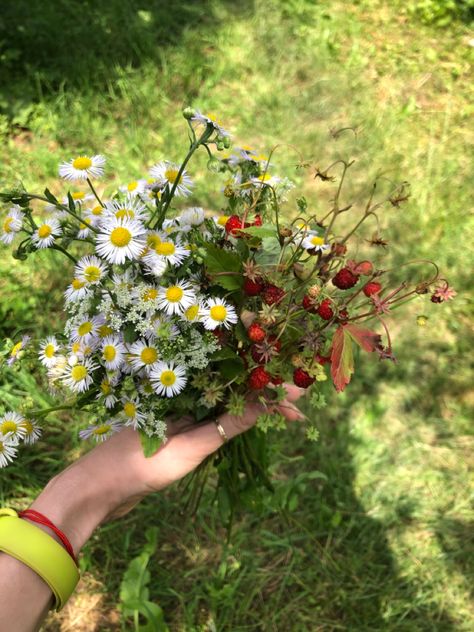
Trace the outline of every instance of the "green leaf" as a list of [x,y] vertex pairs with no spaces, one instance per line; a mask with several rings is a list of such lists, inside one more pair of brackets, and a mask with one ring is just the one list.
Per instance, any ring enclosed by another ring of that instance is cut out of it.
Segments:
[[262,240],[261,248],[255,255],[255,260],[257,264],[265,265],[272,264],[276,263],[280,257],[281,249],[280,243],[276,235],[271,237],[264,237]]
[[161,445],[163,441],[161,437],[153,436],[151,437],[146,434],[143,430],[139,430],[140,438],[145,458],[148,458],[154,455],[157,451]]
[[57,199],[51,192],[47,187],[44,191],[44,194],[47,199],[51,204],[56,205],[58,204],[58,200]]
[[212,361],[219,362],[218,370],[224,378],[228,380],[232,379],[241,373],[244,368],[244,364],[242,358],[231,349],[225,346],[224,348],[214,353],[212,357]]
[[[242,268],[241,259],[237,254],[220,248],[211,243],[206,243],[205,246],[206,253],[205,264],[209,275],[214,283],[230,291],[238,290],[242,287],[243,280],[242,274],[235,274],[240,273]],[[224,274],[227,272],[232,274]]]
[[67,197],[68,201],[68,205],[69,209],[72,213],[76,213],[76,208],[74,200],[72,197],[71,193],[68,191]]

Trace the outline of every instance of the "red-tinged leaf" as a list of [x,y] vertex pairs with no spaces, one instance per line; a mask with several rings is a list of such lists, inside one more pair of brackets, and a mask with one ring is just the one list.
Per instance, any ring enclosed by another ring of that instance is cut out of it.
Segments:
[[352,323],[347,323],[345,326],[347,332],[356,343],[364,350],[368,352],[372,352],[381,347],[381,336],[367,329],[358,326]]
[[341,325],[335,332],[332,343],[331,358],[331,374],[336,391],[341,393],[350,381],[354,368],[352,345],[352,338],[347,330],[345,325]]

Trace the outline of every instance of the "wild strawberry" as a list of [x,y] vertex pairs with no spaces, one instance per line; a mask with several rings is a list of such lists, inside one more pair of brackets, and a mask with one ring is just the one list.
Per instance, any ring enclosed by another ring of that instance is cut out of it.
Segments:
[[331,307],[331,303],[330,299],[324,299],[319,306],[317,310],[317,312],[322,319],[325,320],[329,320],[333,317],[334,313],[332,308]]
[[357,282],[359,278],[357,274],[356,276],[348,267],[344,267],[333,277],[332,282],[334,285],[340,289],[348,289],[354,286]]
[[315,303],[314,299],[308,295],[305,295],[303,298],[302,305],[305,310],[309,312],[314,314],[317,313],[317,306]]
[[293,380],[295,384],[299,387],[303,388],[307,388],[312,385],[315,381],[315,379],[309,375],[306,371],[301,368],[296,368],[293,373]]
[[253,280],[247,277],[244,281],[243,288],[244,292],[249,296],[256,296],[260,294],[263,290],[265,286],[263,282],[259,279]]
[[347,321],[349,317],[349,313],[348,312],[346,308],[342,309],[338,312],[338,319],[343,322]]
[[347,252],[347,248],[344,244],[336,242],[332,244],[332,251],[336,256],[340,256],[345,254]]
[[227,234],[230,234],[236,237],[240,235],[239,231],[243,228],[243,224],[242,219],[235,215],[230,216],[225,225],[225,230]]
[[262,224],[262,219],[260,215],[255,215],[255,218],[253,223],[251,224],[254,226],[261,226]]
[[378,294],[382,288],[382,286],[379,282],[375,281],[371,281],[371,282],[366,283],[364,287],[363,288],[363,293],[368,297],[369,297],[375,294]]
[[265,339],[266,333],[265,331],[259,323],[253,322],[247,330],[247,334],[250,340],[254,342],[261,342]]
[[437,294],[433,294],[430,299],[432,303],[442,303],[443,301],[443,300],[440,295],[439,297]]
[[249,377],[248,382],[249,387],[254,390],[258,390],[262,389],[267,386],[271,379],[271,375],[267,372],[263,366],[258,366],[253,369],[250,373]]
[[267,284],[262,293],[262,297],[264,302],[268,305],[272,305],[280,302],[285,295],[285,291],[282,289],[272,284]]
[[331,361],[331,357],[329,356],[325,356],[318,354],[316,354],[314,358],[316,362],[323,366],[326,364],[329,364]]

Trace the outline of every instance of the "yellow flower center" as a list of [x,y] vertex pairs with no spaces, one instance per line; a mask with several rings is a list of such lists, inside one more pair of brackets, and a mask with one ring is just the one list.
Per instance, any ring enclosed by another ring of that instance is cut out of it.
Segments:
[[110,394],[112,389],[111,390],[110,382],[107,380],[103,380],[100,387],[103,394],[106,395]]
[[193,321],[197,318],[199,310],[199,305],[192,305],[192,306],[185,310],[184,314],[185,318],[189,321]]
[[166,298],[169,302],[174,303],[179,302],[182,298],[184,293],[183,289],[178,286],[172,286],[167,289],[166,294]]
[[140,358],[143,363],[147,365],[153,364],[157,359],[158,357],[157,350],[151,347],[146,347],[141,351],[140,356]]
[[73,354],[77,354],[81,349],[81,344],[78,342],[76,342],[72,344],[71,349],[73,353]]
[[173,385],[176,381],[176,376],[173,370],[166,370],[161,373],[160,379],[161,383],[165,386],[169,386]]
[[52,233],[52,229],[50,225],[44,224],[45,225],[40,226],[38,230],[38,236],[42,239],[49,237]]
[[[173,168],[168,168],[165,172],[165,177],[167,181],[173,184],[174,184],[178,177],[178,170]],[[178,182],[178,183],[182,181],[182,176],[180,176]]]
[[131,181],[127,186],[127,190],[130,192],[134,191],[137,187],[138,186],[138,182],[136,181]]
[[126,217],[127,218],[133,219],[135,217],[135,213],[132,209],[124,208],[115,212],[115,217],[119,218],[118,219]]
[[104,337],[113,333],[113,329],[109,326],[105,324],[99,327],[98,332],[100,337],[104,338]]
[[158,295],[158,290],[154,288],[151,288],[145,292],[142,299],[146,301],[156,299]]
[[167,256],[174,254],[175,250],[175,246],[173,242],[161,242],[155,246],[155,250],[158,255],[162,255]]
[[11,350],[10,355],[13,357],[15,357],[21,349],[22,347],[22,341],[21,341],[17,343],[16,343]]
[[102,215],[103,211],[103,207],[99,205],[93,207],[91,211],[92,214],[96,216],[98,216]]
[[126,228],[119,226],[112,231],[110,235],[110,240],[113,245],[117,247],[124,247],[128,245],[132,238],[131,232]]
[[210,315],[212,319],[220,322],[224,321],[227,315],[227,311],[225,307],[221,305],[217,305],[210,308]]
[[323,245],[324,244],[324,240],[322,237],[316,236],[312,236],[310,242],[311,240],[311,244],[315,246]]
[[93,433],[94,435],[99,436],[106,434],[111,430],[111,425],[109,424],[101,424],[101,425],[94,428]]
[[4,420],[0,426],[0,432],[5,435],[9,432],[16,432],[18,428],[18,427],[17,423],[11,420]]
[[24,419],[26,420],[23,420],[21,425],[25,430],[27,435],[33,434],[32,433],[34,429],[32,423],[28,420]]
[[114,346],[112,345],[106,345],[103,350],[103,357],[105,361],[110,362],[114,360],[116,356],[116,350]]
[[89,169],[92,165],[92,161],[89,157],[83,156],[82,156],[73,160],[72,165],[75,169],[81,170],[85,170]]
[[78,364],[74,366],[71,370],[71,377],[75,382],[79,382],[84,379],[87,375],[88,373],[86,367]]
[[88,282],[94,282],[99,280],[101,276],[101,270],[98,266],[92,265],[88,265],[84,270],[84,276]]
[[50,358],[49,359],[53,357],[55,352],[55,348],[54,344],[50,343],[46,345],[44,349],[44,354],[46,358]]
[[155,249],[161,242],[161,238],[157,235],[155,234],[151,234],[147,236],[147,245]]
[[78,290],[84,287],[85,283],[85,282],[82,281],[76,278],[74,278],[71,284],[73,289],[76,290]]
[[221,215],[223,216],[219,216],[217,220],[217,224],[224,227],[230,217],[226,215]]
[[82,323],[78,328],[78,333],[80,337],[84,336],[88,334],[92,331],[93,327],[93,323],[90,321],[89,321]]
[[134,403],[132,402],[126,402],[123,407],[124,412],[127,417],[132,418],[135,416],[136,412],[136,407]]
[[8,233],[12,231],[11,226],[13,219],[13,218],[9,216],[4,220],[3,225],[3,231],[6,233]]
[[83,192],[73,192],[72,194],[71,192],[71,197],[75,200],[80,200],[84,199],[85,195],[85,193]]

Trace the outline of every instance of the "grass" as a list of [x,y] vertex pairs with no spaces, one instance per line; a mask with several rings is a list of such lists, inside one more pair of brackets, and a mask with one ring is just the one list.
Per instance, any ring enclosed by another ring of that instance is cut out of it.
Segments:
[[[150,596],[161,605],[172,631],[408,631],[466,631],[471,629],[473,568],[472,492],[469,488],[473,445],[469,315],[472,225],[469,215],[469,116],[469,50],[467,26],[454,22],[442,32],[414,21],[404,3],[361,0],[357,3],[292,1],[173,3],[174,9],[131,1],[88,5],[89,15],[74,2],[34,5],[23,22],[23,36],[11,32],[3,56],[8,85],[0,94],[2,149],[1,179],[10,182],[21,177],[29,188],[49,186],[58,194],[63,192],[55,177],[57,162],[79,151],[106,152],[118,181],[133,179],[161,157],[180,159],[186,150],[180,106],[190,103],[218,113],[240,141],[266,149],[283,142],[274,157],[279,172],[292,176],[301,156],[323,167],[340,157],[357,159],[344,196],[361,205],[375,177],[384,191],[384,178],[411,181],[411,198],[406,205],[383,216],[381,230],[391,245],[383,263],[396,266],[407,257],[436,259],[459,292],[456,302],[442,307],[420,301],[392,320],[398,364],[388,366],[360,357],[353,385],[338,398],[326,384],[328,407],[318,413],[319,443],[309,445],[296,427],[273,439],[275,496],[262,496],[260,506],[240,517],[229,545],[216,514],[204,507],[193,520],[183,521],[179,488],[147,500],[128,517],[99,530],[82,555],[84,578],[80,591],[60,617],[50,617],[45,630],[120,630],[117,606],[120,582],[128,563],[144,544],[143,524],[158,525],[160,545],[151,563]],[[41,265],[12,261],[5,250],[0,259],[1,329],[6,336],[35,322],[42,333],[61,325],[60,304],[64,272],[59,259],[41,255]],[[81,449],[70,427],[83,422],[58,416],[47,429],[47,439],[0,476],[0,500],[23,505],[61,465],[76,457]],[[0,384],[3,403],[10,406],[26,396],[41,397],[41,378],[12,372]],[[298,170],[295,176],[312,209],[322,212],[335,189]],[[196,167],[197,187],[192,201],[218,210],[221,198],[201,158]],[[421,312],[428,316],[427,328],[418,328],[414,321]],[[348,126],[357,129],[334,136],[329,131]],[[359,242],[359,255],[367,252],[366,242]],[[57,24],[60,16],[74,28]]]

